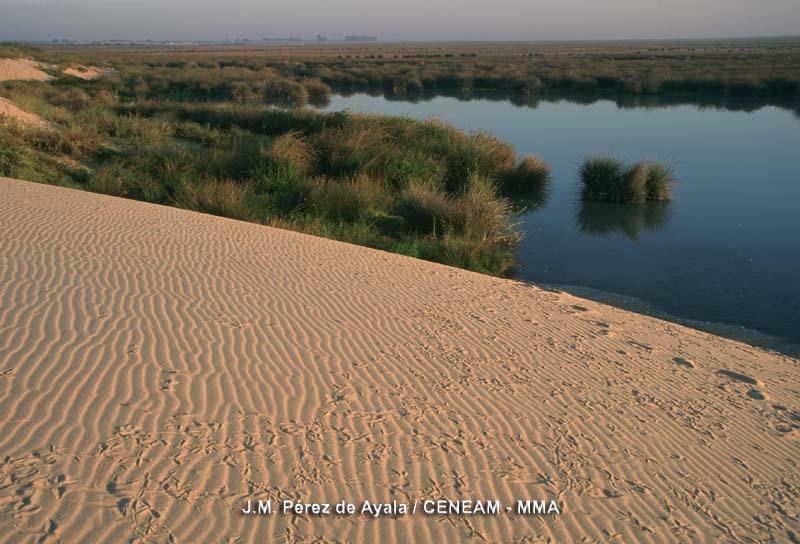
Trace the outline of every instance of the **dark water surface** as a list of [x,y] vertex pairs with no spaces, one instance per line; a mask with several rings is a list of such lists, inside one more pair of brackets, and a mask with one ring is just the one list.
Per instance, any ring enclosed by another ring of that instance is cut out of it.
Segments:
[[[635,297],[647,311],[698,321],[726,323],[757,330],[793,343],[800,342],[800,117],[795,111],[752,101],[737,101],[735,110],[705,105],[665,105],[658,107],[621,107],[611,99],[580,103],[564,99],[538,102],[534,107],[487,99],[464,101],[449,97],[437,97],[416,103],[393,101],[380,97],[360,94],[334,97],[325,111],[349,110],[424,118],[435,116],[466,130],[484,130],[515,145],[519,153],[536,153],[551,165],[553,177],[546,202],[520,219],[526,236],[518,251],[515,278],[555,286],[584,295],[603,291],[606,302],[615,302],[613,294]],[[629,162],[651,157],[671,166],[678,181],[672,203],[641,206],[582,204],[577,197],[580,161],[591,154],[612,154]]]

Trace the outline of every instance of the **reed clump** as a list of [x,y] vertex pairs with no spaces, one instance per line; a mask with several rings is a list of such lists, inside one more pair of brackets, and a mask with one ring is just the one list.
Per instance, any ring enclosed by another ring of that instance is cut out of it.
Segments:
[[582,185],[581,194],[582,200],[617,203],[638,204],[650,201],[666,201],[671,199],[671,190],[675,182],[671,170],[662,164],[652,161],[641,161],[632,165],[625,165],[614,157],[600,156],[586,159],[581,167],[580,174]]

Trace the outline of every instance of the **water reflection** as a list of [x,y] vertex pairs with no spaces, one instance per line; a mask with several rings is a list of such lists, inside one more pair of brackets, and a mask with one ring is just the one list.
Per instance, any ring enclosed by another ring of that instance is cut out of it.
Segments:
[[578,205],[577,224],[581,234],[598,237],[604,237],[613,234],[622,234],[638,244],[642,232],[653,232],[664,229],[669,223],[672,213],[671,202],[651,202],[633,205],[629,204],[616,204],[597,202],[582,202]]
[[511,205],[512,211],[516,214],[521,215],[529,213],[545,207],[550,197],[550,193],[548,189],[548,183],[545,183],[528,192],[523,195],[517,195],[511,199]]
[[721,96],[677,93],[660,95],[604,93],[600,92],[588,93],[553,90],[545,91],[535,94],[523,94],[503,90],[447,89],[432,91],[400,91],[390,88],[383,89],[367,88],[337,88],[336,92],[342,96],[347,97],[362,94],[374,97],[381,97],[390,102],[401,102],[413,104],[429,102],[441,97],[452,98],[464,102],[469,102],[477,100],[493,102],[508,102],[520,108],[537,108],[542,103],[552,103],[565,102],[578,105],[589,106],[601,101],[612,101],[621,109],[635,109],[668,108],[685,105],[695,106],[701,109],[711,109],[727,111],[753,112],[767,106],[775,106],[792,112],[795,116],[800,118],[800,97],[764,97],[756,99],[731,96]]

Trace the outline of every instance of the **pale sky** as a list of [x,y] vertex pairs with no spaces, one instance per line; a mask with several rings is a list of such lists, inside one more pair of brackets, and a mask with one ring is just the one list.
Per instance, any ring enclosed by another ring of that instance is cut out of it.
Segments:
[[800,0],[395,0],[141,0],[0,0],[0,41],[62,38],[82,40],[118,39],[201,40],[298,36],[305,38],[321,34],[338,37],[348,34],[371,34],[386,40],[526,40],[737,37],[780,35],[800,35]]

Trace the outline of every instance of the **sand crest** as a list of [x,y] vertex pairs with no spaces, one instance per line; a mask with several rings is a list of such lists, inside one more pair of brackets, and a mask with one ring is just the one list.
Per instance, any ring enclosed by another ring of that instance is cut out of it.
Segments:
[[109,71],[105,69],[91,66],[78,65],[78,66],[68,68],[63,71],[64,74],[87,80],[93,80],[106,75]]
[[[62,541],[67,542],[474,541],[789,541],[797,538],[800,515],[800,362],[711,335],[556,292],[341,243],[182,210],[0,178],[0,542]],[[238,513],[246,500],[266,497],[320,502],[435,498],[516,500],[554,498],[561,506],[561,516],[370,517],[248,516]]]
[[22,59],[0,58],[0,81],[15,80],[31,80],[48,81],[54,78],[43,70],[44,66],[42,63],[29,59]]

